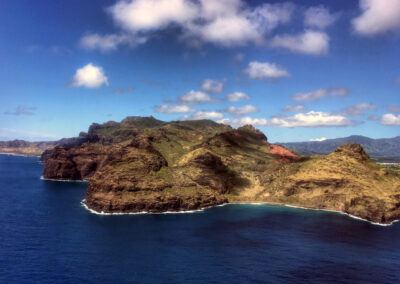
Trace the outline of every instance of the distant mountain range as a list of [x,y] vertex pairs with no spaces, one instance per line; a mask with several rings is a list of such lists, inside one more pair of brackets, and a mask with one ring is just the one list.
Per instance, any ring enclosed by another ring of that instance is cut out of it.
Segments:
[[400,162],[400,136],[392,138],[374,139],[363,136],[352,135],[344,138],[328,139],[320,142],[314,141],[306,142],[276,143],[302,155],[313,155],[318,154],[323,155],[328,154],[335,150],[336,148],[345,143],[356,143],[361,145],[371,158],[381,162]]

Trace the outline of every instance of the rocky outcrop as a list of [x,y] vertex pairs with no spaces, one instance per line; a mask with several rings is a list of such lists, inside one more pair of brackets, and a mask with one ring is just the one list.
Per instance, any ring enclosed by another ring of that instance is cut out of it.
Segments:
[[343,155],[350,157],[351,157],[359,161],[366,161],[370,159],[368,155],[361,146],[361,145],[354,143],[346,143],[336,149],[332,154]]

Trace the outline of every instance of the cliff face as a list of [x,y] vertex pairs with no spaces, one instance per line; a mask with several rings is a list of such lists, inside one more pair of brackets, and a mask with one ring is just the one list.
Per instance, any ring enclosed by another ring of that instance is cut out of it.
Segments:
[[250,126],[243,127],[236,129],[210,121],[191,121],[166,123],[150,118],[131,117],[119,123],[111,122],[101,125],[93,125],[86,136],[87,141],[78,146],[58,146],[47,155],[44,171],[45,178],[62,179],[89,179],[85,202],[88,207],[99,212],[137,212],[142,211],[155,212],[189,210],[230,202],[269,202],[289,204],[313,208],[338,210],[376,222],[387,223],[400,218],[400,179],[373,163],[361,147],[355,144],[345,144],[328,156],[301,157],[283,147],[268,143],[267,138],[262,132]]

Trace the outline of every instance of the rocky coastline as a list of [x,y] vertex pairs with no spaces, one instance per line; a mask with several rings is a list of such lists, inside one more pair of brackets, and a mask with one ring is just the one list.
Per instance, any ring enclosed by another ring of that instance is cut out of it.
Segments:
[[374,163],[359,144],[349,143],[339,147],[332,154],[321,156],[300,156],[278,145],[270,144],[263,133],[251,126],[247,126],[236,129],[210,121],[164,122],[151,118],[130,117],[120,123],[110,122],[101,125],[95,124],[90,127],[88,132],[80,135],[82,142],[72,145],[58,145],[41,157],[45,163],[43,177],[58,180],[88,180],[85,206],[94,211],[109,214],[149,212],[154,213],[188,211],[198,210],[227,203],[256,202],[268,204],[282,204],[320,210],[339,211],[374,223],[389,224],[400,219],[400,179]]

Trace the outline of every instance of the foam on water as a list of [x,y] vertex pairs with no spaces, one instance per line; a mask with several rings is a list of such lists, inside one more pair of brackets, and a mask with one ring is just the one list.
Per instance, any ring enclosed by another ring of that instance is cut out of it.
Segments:
[[85,180],[73,180],[63,179],[65,180],[55,179],[45,178],[42,176],[41,175],[40,180],[48,181],[63,182],[79,183],[86,183],[89,181]]
[[90,212],[99,215],[131,215],[154,214],[176,214],[197,213],[202,212],[208,209],[216,207],[220,207],[228,205],[251,205],[260,206],[264,205],[271,206],[281,206],[300,209],[307,210],[320,211],[336,213],[350,217],[350,218],[362,221],[367,222],[373,225],[386,227],[390,226],[399,221],[400,220],[396,220],[386,224],[374,222],[340,211],[327,209],[318,209],[292,205],[276,203],[260,202],[243,202],[225,203],[213,206],[210,206],[195,210],[168,211],[162,212],[150,212],[146,211],[134,212],[121,212],[109,213],[103,211],[99,212],[88,207],[86,204],[84,199],[81,203],[84,208]]
[[210,206],[199,209],[193,210],[185,210],[175,211],[155,212],[142,211],[136,212],[113,212],[113,213],[101,211],[101,212],[95,210],[88,207],[85,202],[86,201],[85,199],[81,201],[81,205],[87,210],[92,213],[98,215],[133,215],[154,214],[160,215],[165,214],[179,214],[196,213],[203,212],[207,209],[215,207],[221,207],[227,205],[229,205],[229,203],[225,203],[214,206]]

